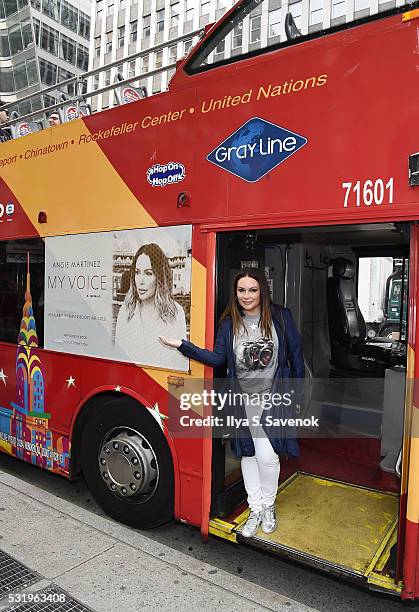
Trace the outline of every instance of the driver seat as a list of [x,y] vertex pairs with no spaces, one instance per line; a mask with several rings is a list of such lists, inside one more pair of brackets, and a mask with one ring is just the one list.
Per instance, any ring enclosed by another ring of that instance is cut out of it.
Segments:
[[331,363],[334,369],[333,376],[359,376],[384,377],[385,368],[395,365],[393,351],[395,344],[383,338],[368,339],[367,337],[365,321],[358,304],[355,289],[355,264],[342,256],[333,261],[333,268],[332,277],[328,278],[327,285],[327,300],[329,331],[331,351]]

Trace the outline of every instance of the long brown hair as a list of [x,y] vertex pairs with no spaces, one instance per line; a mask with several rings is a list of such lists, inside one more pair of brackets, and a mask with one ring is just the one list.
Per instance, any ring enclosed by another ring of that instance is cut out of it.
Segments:
[[266,279],[265,274],[256,269],[244,269],[236,274],[234,278],[228,305],[220,317],[220,322],[231,316],[234,337],[238,335],[241,327],[244,328],[243,319],[243,311],[240,306],[237,299],[237,289],[238,281],[244,277],[248,277],[258,282],[260,290],[260,327],[265,337],[272,338],[272,333],[271,329],[272,325],[271,305],[271,301],[269,289]]
[[173,282],[172,271],[169,265],[168,259],[160,247],[154,243],[144,245],[139,248],[134,257],[130,271],[130,288],[125,300],[128,310],[128,321],[133,317],[136,307],[140,302],[135,280],[136,266],[139,256],[143,254],[149,257],[152,271],[156,277],[156,290],[154,298],[154,303],[160,317],[163,321],[168,322],[174,319],[176,315],[176,305],[172,295]]

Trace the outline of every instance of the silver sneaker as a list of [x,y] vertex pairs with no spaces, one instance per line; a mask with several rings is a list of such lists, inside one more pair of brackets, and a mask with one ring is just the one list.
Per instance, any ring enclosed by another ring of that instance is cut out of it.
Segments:
[[262,519],[262,512],[257,512],[251,511],[247,520],[243,527],[241,532],[242,536],[247,538],[249,537],[253,537],[256,533],[261,523]]
[[269,534],[275,531],[277,527],[277,521],[275,511],[275,505],[270,506],[264,506],[262,512],[262,519],[261,524],[263,532]]

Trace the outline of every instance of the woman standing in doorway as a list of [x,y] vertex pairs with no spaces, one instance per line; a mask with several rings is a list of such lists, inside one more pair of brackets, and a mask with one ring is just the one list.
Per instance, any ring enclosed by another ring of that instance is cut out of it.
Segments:
[[[202,349],[184,339],[160,338],[163,344],[177,348],[182,354],[212,367],[227,366],[227,377],[238,383],[245,399],[240,408],[236,404],[229,408],[238,416],[249,418],[249,427],[245,426],[232,439],[232,449],[241,460],[241,467],[250,510],[249,516],[242,530],[242,536],[253,537],[260,525],[265,533],[272,533],[277,527],[275,504],[280,468],[279,455],[299,456],[296,438],[285,436],[275,427],[268,427],[266,423],[266,398],[283,390],[282,382],[290,377],[304,379],[304,363],[300,337],[290,310],[272,304],[265,275],[256,270],[243,270],[235,276],[228,306],[222,315],[213,352]],[[258,428],[253,417],[261,424]]]

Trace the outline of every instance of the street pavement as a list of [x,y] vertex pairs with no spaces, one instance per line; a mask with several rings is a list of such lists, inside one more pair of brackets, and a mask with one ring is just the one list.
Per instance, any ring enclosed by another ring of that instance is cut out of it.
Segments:
[[[22,590],[26,593],[38,592],[47,587],[57,586],[68,595],[68,607],[62,609],[83,611],[90,608],[96,612],[151,610],[213,611],[246,611],[267,610],[294,612],[309,612],[315,609],[176,550],[137,531],[91,512],[20,479],[13,475],[0,470],[0,549],[37,574],[36,582]],[[0,611],[10,610],[10,593],[0,596]],[[25,606],[24,610],[59,610],[45,604]],[[70,597],[74,598],[81,604],[70,607]],[[12,593],[21,593],[21,589],[14,589]]]

